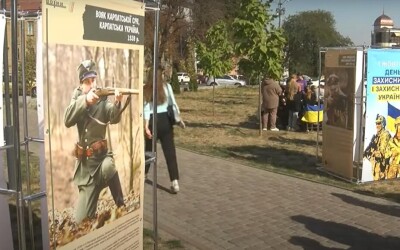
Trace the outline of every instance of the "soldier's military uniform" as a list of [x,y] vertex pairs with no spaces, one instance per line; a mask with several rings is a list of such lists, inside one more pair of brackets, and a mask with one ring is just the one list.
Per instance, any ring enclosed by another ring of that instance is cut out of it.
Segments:
[[387,145],[391,137],[390,133],[385,129],[386,124],[386,120],[383,116],[378,114],[376,118],[376,124],[380,124],[381,128],[377,132],[375,136],[370,143],[370,148],[371,144],[375,145],[374,149],[371,151],[371,155],[368,157],[370,161],[372,166],[372,172],[374,181],[375,180],[385,179],[386,164],[385,160],[385,156]]
[[387,148],[385,157],[388,161],[389,162],[389,166],[387,167],[386,172],[387,179],[397,178],[400,177],[400,116],[395,119],[395,124],[396,132],[394,136],[389,140]]
[[[97,103],[87,107],[86,96],[82,91],[80,86],[74,90],[71,101],[65,112],[64,121],[66,127],[77,125],[79,137],[79,141],[75,146],[75,154],[76,158],[75,171],[73,178],[74,182],[79,188],[79,195],[76,215],[76,219],[79,223],[85,218],[94,216],[97,208],[97,204],[100,192],[104,188],[109,186],[112,195],[115,202],[118,207],[124,205],[122,190],[117,170],[116,170],[112,153],[108,152],[106,139],[105,141],[106,130],[108,123],[113,124],[120,122],[121,103],[111,103],[106,97],[99,99]],[[93,71],[94,63],[84,61],[81,65],[86,62],[86,69],[81,69],[79,75],[81,81],[85,77],[93,77],[97,74]]]

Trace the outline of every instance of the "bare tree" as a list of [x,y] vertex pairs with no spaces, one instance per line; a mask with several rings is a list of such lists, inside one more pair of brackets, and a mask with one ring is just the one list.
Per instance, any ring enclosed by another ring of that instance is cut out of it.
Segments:
[[[189,53],[193,53],[188,45],[189,41],[204,41],[206,32],[213,24],[222,19],[228,23],[233,20],[235,14],[239,9],[240,0],[161,0],[160,20],[159,31],[159,57],[160,67],[164,70],[169,66],[179,69],[179,62],[186,59]],[[153,58],[154,38],[154,12],[146,12],[145,23],[145,49],[146,65],[152,65]]]

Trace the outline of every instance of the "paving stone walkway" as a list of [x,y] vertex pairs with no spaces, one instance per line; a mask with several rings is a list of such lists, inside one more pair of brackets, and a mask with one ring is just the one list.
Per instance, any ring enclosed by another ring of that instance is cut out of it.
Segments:
[[[180,176],[180,192],[176,195],[169,192],[170,183],[162,151],[159,149],[158,168],[158,228],[160,236],[167,235],[171,238],[181,240],[186,249],[253,249],[257,250],[264,249],[375,249],[396,250],[400,249],[400,204],[382,199],[370,197],[345,190],[270,172],[246,166],[222,159],[202,155],[177,148]],[[144,219],[151,230],[153,214],[152,210],[153,206],[152,187],[150,183],[153,179],[150,173],[150,182],[145,184]]]

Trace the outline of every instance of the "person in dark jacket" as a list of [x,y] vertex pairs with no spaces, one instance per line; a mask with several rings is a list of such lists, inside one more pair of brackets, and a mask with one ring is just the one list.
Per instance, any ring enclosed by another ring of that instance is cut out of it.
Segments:
[[304,95],[303,99],[304,105],[317,105],[318,103],[317,96],[315,92],[315,86],[307,86]]
[[288,123],[288,116],[287,101],[287,97],[286,90],[284,85],[281,85],[281,86],[282,91],[279,97],[279,104],[277,114],[277,120],[278,128],[280,128],[284,129],[287,127]]
[[301,111],[302,105],[302,93],[299,87],[299,85],[296,81],[296,79],[292,78],[288,85],[287,96],[287,107],[289,111],[288,124],[287,130],[290,131],[298,130],[298,124],[299,112]]
[[279,95],[281,94],[282,90],[278,83],[274,80],[268,77],[264,77],[262,84],[262,101],[263,99],[262,105],[263,113],[262,117],[263,125],[263,130],[267,130],[268,128],[272,131],[280,131],[276,126],[277,112],[279,104]]

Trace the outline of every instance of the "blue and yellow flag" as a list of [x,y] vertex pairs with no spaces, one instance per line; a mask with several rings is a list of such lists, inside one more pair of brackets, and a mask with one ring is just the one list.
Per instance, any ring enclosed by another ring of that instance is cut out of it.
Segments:
[[304,112],[305,110],[304,116],[300,119],[303,121],[307,123],[317,123],[323,121],[323,105],[321,104],[320,106],[316,105],[307,105],[306,104]]
[[395,119],[400,116],[400,109],[397,108],[389,103],[388,104],[388,108],[387,123],[386,127],[389,131],[394,133],[395,132],[395,128],[394,123]]

